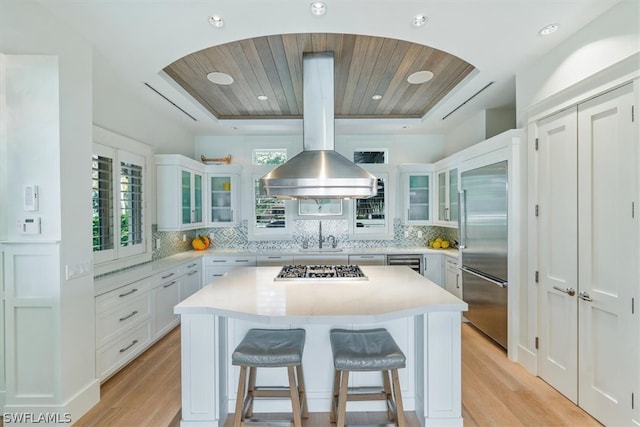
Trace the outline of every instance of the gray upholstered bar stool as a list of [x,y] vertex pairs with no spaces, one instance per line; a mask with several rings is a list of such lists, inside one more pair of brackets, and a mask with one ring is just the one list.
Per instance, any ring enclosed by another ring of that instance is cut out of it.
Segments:
[[[331,329],[330,336],[335,371],[331,412],[331,422],[335,422],[338,427],[343,427],[345,423],[346,409],[347,400],[385,400],[387,404],[387,415],[390,420],[395,422],[398,427],[405,427],[406,423],[397,369],[406,367],[406,357],[388,331],[382,327],[377,329],[359,330]],[[350,393],[348,387],[349,371],[381,371],[383,379],[382,390],[378,392],[356,393]],[[390,381],[393,385],[393,394],[391,389]],[[390,372],[392,380],[388,379]]]
[[[239,380],[234,423],[234,427],[239,427],[245,425],[245,420],[253,416],[253,402],[255,397],[271,397],[290,398],[292,406],[293,422],[294,427],[301,427],[301,417],[308,418],[308,413],[302,368],[302,358],[305,339],[305,329],[250,329],[232,354],[232,364],[240,366]],[[288,372],[289,386],[283,390],[265,386],[255,387],[257,367],[287,367]],[[250,372],[247,385],[247,368]]]

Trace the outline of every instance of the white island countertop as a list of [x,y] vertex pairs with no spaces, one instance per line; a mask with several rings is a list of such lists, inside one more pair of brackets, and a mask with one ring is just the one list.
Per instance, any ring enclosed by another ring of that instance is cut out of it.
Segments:
[[399,266],[360,266],[368,280],[310,279],[273,281],[282,267],[243,267],[233,270],[212,284],[208,285],[176,306],[175,314],[208,314],[273,324],[303,323],[372,323],[438,311],[466,311],[467,304],[424,277],[405,267]]

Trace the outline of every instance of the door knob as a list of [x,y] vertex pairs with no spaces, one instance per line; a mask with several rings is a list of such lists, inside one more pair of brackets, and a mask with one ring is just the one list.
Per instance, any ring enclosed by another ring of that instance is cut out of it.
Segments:
[[584,291],[585,292],[580,292],[578,295],[579,298],[587,302],[591,302],[594,300],[589,296],[588,292]]

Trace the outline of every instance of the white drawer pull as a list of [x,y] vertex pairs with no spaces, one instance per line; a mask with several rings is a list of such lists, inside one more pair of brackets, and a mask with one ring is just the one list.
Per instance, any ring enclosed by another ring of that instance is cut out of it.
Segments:
[[124,353],[125,352],[131,348],[138,343],[138,340],[133,340],[131,344],[126,347],[119,350],[120,353]]
[[132,317],[138,313],[137,309],[136,311],[134,311],[130,314],[126,316],[119,319],[120,322],[124,321]]
[[125,297],[134,293],[138,291],[138,290],[139,289],[135,288],[130,291],[119,295],[120,298]]
[[172,282],[163,286],[163,288],[167,288],[170,287],[176,283],[176,281],[172,281]]

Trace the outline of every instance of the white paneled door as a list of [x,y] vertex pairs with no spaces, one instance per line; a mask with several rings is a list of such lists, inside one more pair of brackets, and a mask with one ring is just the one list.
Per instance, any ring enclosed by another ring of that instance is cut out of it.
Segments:
[[638,202],[639,163],[637,122],[633,118],[634,87],[629,84],[538,122],[539,153],[538,160],[539,186],[538,260],[539,276],[539,375],[605,425],[630,425],[633,415],[633,394],[638,386],[635,376],[638,363],[637,329],[638,315],[634,300],[638,290],[638,267],[640,256],[637,206]]
[[637,286],[638,252],[638,220],[633,205],[637,198],[638,162],[638,140],[634,136],[634,125],[632,121],[633,87],[629,84],[578,106],[579,172],[578,176],[579,198],[579,276],[580,280],[578,305],[579,317],[579,405],[606,425],[629,425],[631,417],[632,366],[639,363],[637,355],[632,359],[633,352],[629,348],[633,320],[632,309],[633,286]]
[[576,290],[578,286],[577,245],[577,148],[576,109],[571,109],[559,113],[538,123],[538,157],[539,161],[538,200],[539,221],[538,236],[539,326],[538,371],[540,376],[575,403],[577,403],[577,385],[578,359]]

